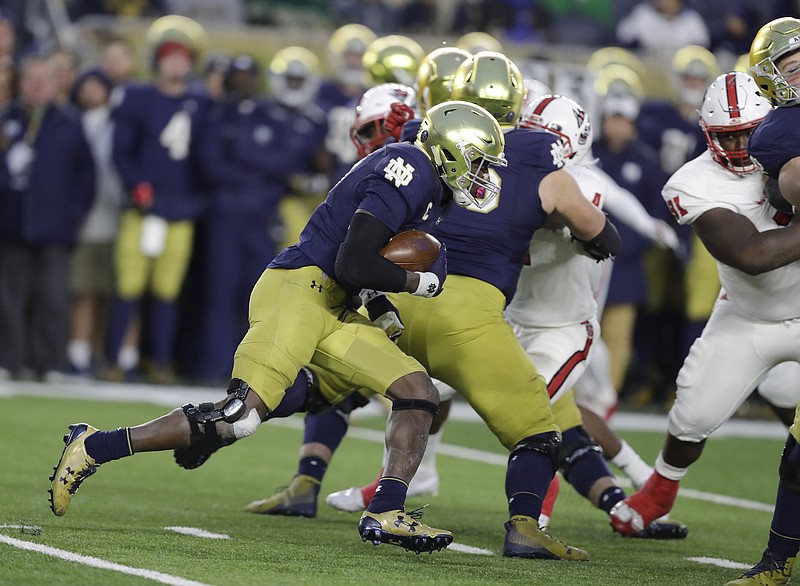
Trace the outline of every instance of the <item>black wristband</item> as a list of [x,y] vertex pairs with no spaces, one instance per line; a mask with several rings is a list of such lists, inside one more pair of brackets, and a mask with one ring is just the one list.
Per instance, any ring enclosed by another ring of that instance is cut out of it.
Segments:
[[605,260],[618,253],[622,246],[622,240],[615,226],[609,220],[606,215],[604,226],[600,233],[588,241],[581,240],[573,235],[573,239],[577,241],[588,255],[595,260],[600,261]]

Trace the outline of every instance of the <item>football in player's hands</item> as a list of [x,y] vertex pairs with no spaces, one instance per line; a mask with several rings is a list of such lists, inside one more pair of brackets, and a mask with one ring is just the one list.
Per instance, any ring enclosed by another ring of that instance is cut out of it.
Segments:
[[402,268],[409,271],[427,271],[438,258],[441,245],[437,239],[428,233],[418,230],[410,230],[401,232],[394,236],[380,252],[383,257],[393,262]]

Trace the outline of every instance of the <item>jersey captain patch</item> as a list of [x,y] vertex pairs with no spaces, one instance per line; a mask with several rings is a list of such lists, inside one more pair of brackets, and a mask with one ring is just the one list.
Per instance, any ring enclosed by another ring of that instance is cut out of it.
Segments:
[[407,164],[402,157],[396,157],[391,159],[384,169],[384,175],[387,180],[393,181],[396,187],[403,187],[409,185],[413,178],[414,168],[411,164]]

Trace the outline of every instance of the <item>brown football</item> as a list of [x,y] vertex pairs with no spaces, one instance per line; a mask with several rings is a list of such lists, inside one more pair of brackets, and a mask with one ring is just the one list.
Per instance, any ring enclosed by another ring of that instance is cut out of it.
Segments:
[[409,230],[396,234],[380,252],[382,256],[408,271],[427,271],[439,256],[440,243],[436,238],[425,232],[418,230]]

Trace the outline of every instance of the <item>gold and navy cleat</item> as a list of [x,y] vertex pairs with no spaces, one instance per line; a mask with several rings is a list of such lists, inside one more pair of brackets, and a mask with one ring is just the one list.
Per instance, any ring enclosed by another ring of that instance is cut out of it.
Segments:
[[78,423],[69,426],[70,433],[63,438],[65,445],[60,459],[51,478],[51,487],[49,491],[49,499],[51,510],[55,515],[60,516],[65,514],[71,502],[72,497],[85,479],[95,473],[98,467],[93,458],[88,455],[85,448],[85,439],[99,430],[85,423]]
[[768,548],[763,553],[761,561],[748,571],[743,574],[736,580],[728,582],[725,586],[783,586],[789,583],[791,577],[793,565],[796,558],[793,557],[786,559],[775,556]]
[[308,475],[296,475],[289,485],[268,498],[254,501],[247,505],[245,511],[258,514],[310,517],[316,517],[317,511],[317,497],[320,485],[320,481]]
[[535,559],[547,559],[577,561],[589,561],[589,554],[585,550],[571,546],[551,536],[540,529],[536,520],[529,516],[517,515],[505,523],[506,533],[503,549],[503,556],[510,557],[519,557]]
[[447,547],[453,542],[453,535],[449,531],[433,528],[418,521],[422,516],[422,511],[418,509],[413,511],[393,510],[381,513],[364,512],[358,524],[358,530],[363,542],[369,541],[377,546],[383,543],[395,545],[418,554],[424,552],[431,553]]

